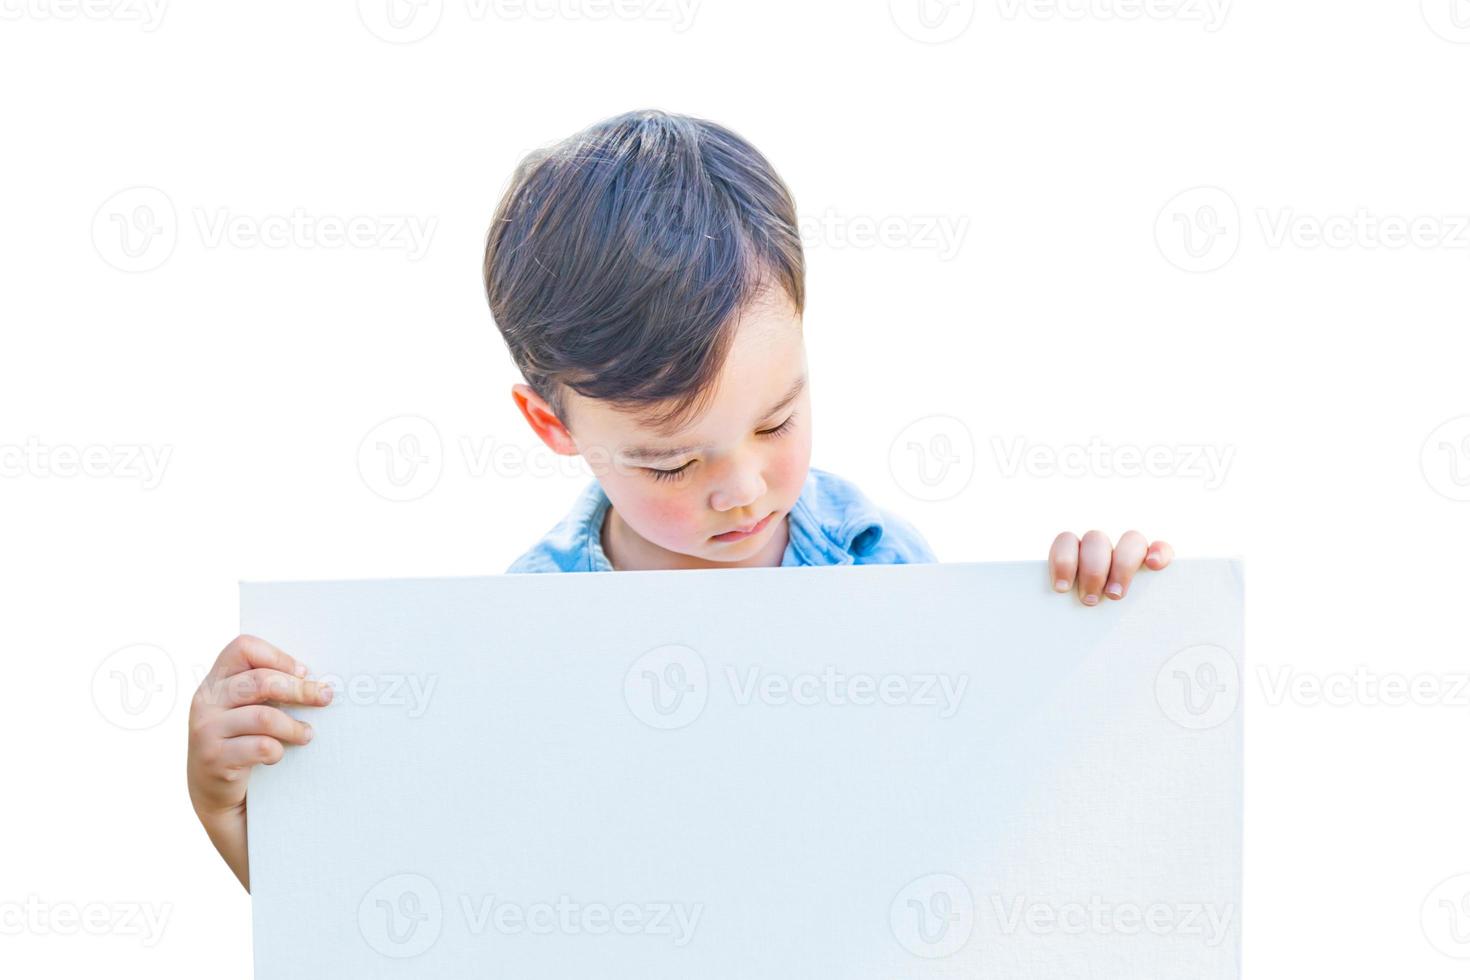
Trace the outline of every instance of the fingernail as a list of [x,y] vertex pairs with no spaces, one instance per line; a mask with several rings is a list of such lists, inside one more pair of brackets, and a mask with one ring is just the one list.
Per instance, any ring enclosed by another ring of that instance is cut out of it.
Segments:
[[1122,593],[1123,591],[1121,585],[1117,583],[1113,583],[1106,586],[1105,593],[1112,598],[1117,599],[1122,597]]
[[323,684],[320,693],[320,697],[324,705],[332,701],[334,694],[334,689],[329,685]]
[[303,739],[303,743],[309,742],[312,740],[314,733],[310,725],[306,725],[304,730]]
[[1097,595],[1091,594],[1084,596],[1083,603],[1089,605],[1094,605],[1099,601]]
[[1064,578],[1060,578],[1055,581],[1054,586],[1055,591],[1060,592],[1065,592],[1069,590],[1070,586],[1070,581]]
[[297,677],[305,677],[308,672],[307,668],[304,664],[297,662],[294,668],[294,672]]

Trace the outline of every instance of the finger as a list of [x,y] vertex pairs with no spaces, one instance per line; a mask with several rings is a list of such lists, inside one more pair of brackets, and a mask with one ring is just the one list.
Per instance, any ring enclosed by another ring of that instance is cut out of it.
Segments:
[[1163,541],[1157,541],[1149,546],[1145,563],[1150,569],[1157,570],[1167,567],[1174,556],[1174,551],[1168,543]]
[[1078,588],[1084,604],[1095,605],[1100,601],[1100,595],[1110,568],[1112,553],[1111,545],[1106,535],[1096,530],[1091,530],[1084,535],[1080,543],[1079,554]]
[[332,688],[326,683],[302,679],[276,670],[257,668],[223,678],[200,691],[214,703],[227,708],[270,701],[311,706],[325,705],[332,700]]
[[1075,578],[1078,564],[1079,546],[1078,538],[1072,532],[1063,532],[1057,536],[1052,545],[1049,556],[1049,571],[1054,590],[1063,593],[1070,589]]
[[1141,533],[1131,530],[1124,533],[1113,550],[1107,585],[1103,594],[1112,599],[1120,599],[1125,596],[1135,574],[1142,565],[1148,546],[1148,541]]
[[234,639],[221,651],[211,672],[215,677],[226,677],[254,668],[267,668],[301,677],[307,674],[307,667],[266,641],[252,635],[242,634]]
[[237,737],[226,739],[221,750],[219,765],[227,769],[241,769],[260,764],[273,765],[284,756],[285,749],[281,742],[272,737],[264,735],[243,735]]
[[211,723],[219,737],[227,739],[239,736],[255,734],[270,736],[284,743],[305,744],[311,740],[313,733],[310,725],[292,717],[280,709],[267,705],[247,705],[226,710]]

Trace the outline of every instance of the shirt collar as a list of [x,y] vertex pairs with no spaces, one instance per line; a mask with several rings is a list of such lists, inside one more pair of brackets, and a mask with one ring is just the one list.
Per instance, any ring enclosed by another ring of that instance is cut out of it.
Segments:
[[883,520],[879,509],[851,484],[825,471],[811,466],[801,494],[791,512],[787,556],[797,559],[783,564],[819,565],[854,564],[857,557],[867,555],[876,547],[883,535]]

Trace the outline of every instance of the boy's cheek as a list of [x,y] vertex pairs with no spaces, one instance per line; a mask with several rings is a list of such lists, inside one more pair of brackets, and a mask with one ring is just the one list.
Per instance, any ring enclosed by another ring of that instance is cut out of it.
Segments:
[[625,521],[647,539],[663,547],[681,544],[700,532],[702,525],[690,502],[679,497],[634,492],[628,493],[626,487],[622,502],[614,501],[614,506],[622,512]]
[[687,540],[691,535],[699,534],[702,528],[698,515],[690,505],[690,501],[680,500],[654,502],[644,516],[645,523],[660,530],[664,534],[673,541]]
[[803,430],[799,437],[793,434],[791,450],[782,454],[773,462],[771,471],[773,484],[780,489],[780,494],[787,507],[792,506],[804,486],[810,467],[811,445],[810,430]]

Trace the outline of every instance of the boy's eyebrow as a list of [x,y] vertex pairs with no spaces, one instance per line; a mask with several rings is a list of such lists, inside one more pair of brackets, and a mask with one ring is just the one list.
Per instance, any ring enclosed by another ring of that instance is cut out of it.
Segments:
[[[620,454],[631,460],[648,462],[682,455],[706,448],[701,446],[683,446],[665,449],[644,447],[635,447],[622,450]],[[803,391],[807,383],[807,377],[805,372],[791,387],[786,394],[761,417],[764,421],[779,412],[796,399]]]

